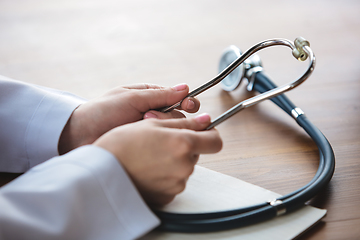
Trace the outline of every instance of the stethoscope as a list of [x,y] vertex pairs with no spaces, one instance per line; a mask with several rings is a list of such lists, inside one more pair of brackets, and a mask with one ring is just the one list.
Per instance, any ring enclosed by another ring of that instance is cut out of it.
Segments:
[[[258,43],[242,54],[240,50],[236,46],[231,46],[225,50],[221,58],[219,67],[220,73],[213,79],[194,90],[186,97],[193,97],[205,91],[215,85],[221,82],[222,88],[227,91],[231,91],[237,88],[243,79],[248,79],[248,84],[247,89],[250,91],[254,90],[261,93],[236,105],[215,119],[208,128],[209,130],[232,116],[241,110],[267,99],[271,99],[278,106],[295,119],[298,124],[305,130],[314,141],[318,147],[320,157],[318,170],[313,178],[308,184],[293,192],[271,201],[256,205],[233,210],[207,213],[186,214],[173,213],[154,210],[155,214],[160,218],[161,222],[159,229],[165,231],[194,233],[199,232],[209,232],[225,230],[236,228],[253,224],[270,219],[277,216],[297,210],[318,193],[322,189],[326,186],[331,179],[335,168],[335,162],[334,153],[330,144],[320,130],[309,121],[302,110],[294,105],[283,93],[297,87],[307,79],[313,71],[315,66],[315,57],[310,47],[309,42],[299,36],[293,43],[285,39],[278,39],[268,40]],[[293,56],[300,61],[305,61],[308,57],[310,61],[309,67],[300,78],[288,84],[278,87],[267,77],[262,72],[263,70],[260,58],[253,54],[262,49],[277,45],[283,45],[289,47],[292,51]],[[163,113],[169,111],[179,106],[180,102],[175,105],[162,109]]]

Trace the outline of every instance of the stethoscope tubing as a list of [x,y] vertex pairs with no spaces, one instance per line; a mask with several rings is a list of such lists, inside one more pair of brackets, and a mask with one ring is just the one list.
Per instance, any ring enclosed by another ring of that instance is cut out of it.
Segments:
[[[279,214],[278,209],[268,203],[264,203],[256,205],[234,210],[208,213],[186,214],[169,213],[158,211],[154,211],[161,220],[161,224],[159,229],[167,231],[178,232],[196,233],[201,232],[211,232],[231,229],[246,226],[274,218]],[[297,210],[318,193],[322,189],[326,186],[331,179],[335,168],[335,159],[333,150],[329,142],[319,129],[310,122],[303,113],[295,118],[297,122],[308,134],[315,142],[319,149],[319,157],[320,157],[318,170],[312,180],[305,186],[289,194],[283,196],[277,199],[282,201],[282,204],[287,213]],[[276,88],[276,85],[262,73],[260,72],[255,75],[254,91],[255,90],[261,93]],[[296,106],[283,94],[270,99],[292,117],[291,112]]]

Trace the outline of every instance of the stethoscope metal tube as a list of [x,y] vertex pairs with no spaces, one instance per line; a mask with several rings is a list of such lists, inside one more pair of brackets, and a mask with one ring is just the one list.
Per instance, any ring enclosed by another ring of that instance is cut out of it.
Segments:
[[246,108],[256,104],[267,99],[273,98],[298,86],[306,80],[310,76],[314,69],[315,65],[315,57],[309,46],[304,46],[303,50],[306,52],[310,59],[310,64],[306,72],[298,79],[290,83],[267,91],[261,94],[245,100],[236,105],[215,119],[207,129],[210,129],[214,127],[232,116],[242,110]]
[[[310,64],[306,72],[298,79],[292,82],[246,100],[238,104],[214,120],[208,128],[209,130],[243,109],[247,108],[264,100],[277,96],[296,87],[306,80],[311,74],[315,66],[315,57],[309,45],[308,41],[300,37],[294,41],[294,44],[288,40],[284,39],[274,39],[261,42],[255,45],[249,49],[216,76],[216,77],[189,93],[187,97],[194,97],[219,83],[240,65],[251,56],[262,49],[272,46],[281,45],[287,46],[292,50],[294,57],[301,61],[306,60],[308,56],[310,59]],[[163,112],[168,112],[180,106],[181,102],[160,110]]]
[[[225,230],[244,226],[267,220],[272,218],[295,210],[302,206],[313,197],[330,181],[334,171],[335,165],[335,160],[333,151],[330,144],[323,134],[307,119],[303,111],[297,107],[282,93],[294,88],[307,79],[314,69],[315,63],[315,57],[306,40],[299,38],[295,40],[295,47],[287,40],[271,40],[265,41],[256,45],[239,57],[220,73],[216,78],[200,87],[194,92],[197,94],[204,91],[214,85],[218,83],[218,79],[224,79],[226,76],[255,52],[266,47],[276,45],[285,45],[292,48],[294,57],[304,60],[309,56],[310,62],[309,68],[302,77],[295,81],[280,87],[278,87],[273,83],[262,73],[262,69],[255,65],[252,69],[248,69],[246,76],[249,81],[248,91],[254,89],[261,94],[241,102],[220,116],[212,123],[211,128],[243,109],[266,99],[270,99],[287,113],[294,118],[301,127],[305,130],[318,146],[320,158],[318,170],[312,180],[305,186],[289,194],[265,203],[234,210],[227,211],[193,214],[183,214],[169,213],[156,210],[154,211],[162,221],[160,229],[168,231],[185,232],[207,232]],[[177,106],[174,105],[166,109],[170,110]]]

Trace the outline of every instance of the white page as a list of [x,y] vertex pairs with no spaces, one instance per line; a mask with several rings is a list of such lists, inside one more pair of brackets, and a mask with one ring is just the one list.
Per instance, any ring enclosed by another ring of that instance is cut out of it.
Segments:
[[[194,213],[228,210],[239,208],[275,199],[280,195],[255,185],[240,180],[208,169],[196,165],[193,175],[189,179],[185,191],[177,196],[174,201],[167,205],[162,210],[170,212],[185,213]],[[274,239],[278,240],[285,239],[292,239],[297,236],[316,223],[325,216],[326,211],[309,206],[306,206],[295,212],[278,217],[271,220],[253,225],[232,230],[210,233],[191,234],[171,233],[154,231],[141,238],[141,240],[158,240],[167,239],[171,240],[190,239],[243,239],[247,240],[270,239]]]

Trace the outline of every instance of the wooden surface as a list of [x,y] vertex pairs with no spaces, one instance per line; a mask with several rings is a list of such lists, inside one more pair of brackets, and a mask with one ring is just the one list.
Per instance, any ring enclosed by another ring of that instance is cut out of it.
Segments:
[[[299,36],[307,37],[317,58],[317,66],[311,78],[288,95],[322,131],[332,144],[336,157],[336,170],[331,183],[309,204],[329,211],[323,221],[302,237],[302,239],[360,239],[360,166],[359,162],[360,148],[360,30],[360,2],[355,0],[333,1],[237,1],[233,0],[195,1],[185,0],[179,1],[61,0],[48,1],[44,0],[23,1],[17,0],[0,0],[0,74],[24,81],[69,91],[87,98],[93,98],[116,86],[139,82],[148,82],[169,86],[184,82],[188,83],[192,89],[215,76],[219,57],[223,49],[232,43],[245,50],[254,44],[265,39],[281,37],[293,40]],[[301,186],[311,179],[317,169],[318,155],[316,147],[304,132],[287,116],[269,102],[265,102],[241,112],[218,127],[224,142],[224,149],[218,154],[201,156],[199,165],[230,175],[279,193],[284,194]],[[299,76],[306,67],[292,58],[288,49],[279,47],[260,52],[267,75],[280,85]],[[208,112],[213,118],[239,101],[253,94],[246,92],[243,84],[241,89],[227,94],[218,86],[199,96],[202,103],[201,112]]]

